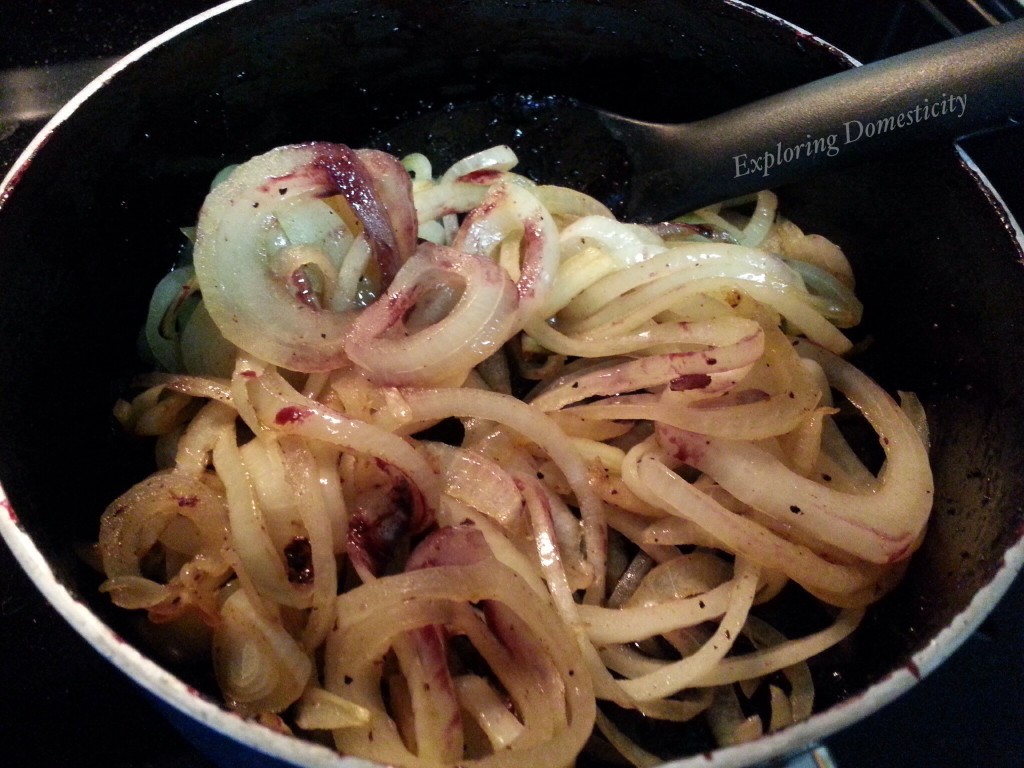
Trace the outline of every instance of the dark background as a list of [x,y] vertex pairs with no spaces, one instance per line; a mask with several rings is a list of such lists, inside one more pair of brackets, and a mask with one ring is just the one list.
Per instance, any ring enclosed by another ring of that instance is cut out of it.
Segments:
[[[170,726],[138,690],[88,646],[46,603],[4,546],[0,545],[0,762],[6,766],[108,766],[112,768],[209,768],[210,764]],[[897,701],[865,721],[829,739],[827,744],[839,768],[926,766],[1007,768],[1024,765],[1024,646],[1018,628],[1024,620],[1024,586],[1018,581],[998,609],[946,664]],[[123,54],[172,25],[216,4],[208,0],[145,2],[138,0],[4,0],[0,24],[0,70],[53,65]],[[1024,8],[1013,0],[817,1],[765,0],[755,4],[791,20],[866,62],[1023,14]],[[1024,186],[1020,171],[1024,153],[1024,129],[1015,128],[964,143],[1020,221],[1024,221]],[[32,121],[18,126],[0,126],[0,176],[43,123]]]

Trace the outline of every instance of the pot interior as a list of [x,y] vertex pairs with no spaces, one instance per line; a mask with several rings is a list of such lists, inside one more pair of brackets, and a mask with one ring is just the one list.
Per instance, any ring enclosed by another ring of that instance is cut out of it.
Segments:
[[[98,579],[75,554],[78,545],[95,539],[100,514],[107,503],[151,468],[151,447],[124,438],[111,417],[111,407],[131,374],[140,369],[135,343],[152,287],[179,255],[181,227],[191,225],[212,176],[225,165],[281,144],[323,140],[427,154],[438,167],[497,142],[509,143],[521,157],[520,170],[544,182],[579,186],[614,205],[623,193],[615,158],[588,158],[588,138],[565,105],[570,98],[638,118],[668,121],[693,120],[846,67],[836,50],[742,6],[712,2],[622,2],[424,3],[305,0],[298,2],[251,2],[210,19],[163,44],[119,73],[56,128],[16,181],[0,212],[0,367],[9,373],[0,379],[0,476],[19,518],[69,589],[133,642],[144,642],[96,590]],[[780,209],[807,230],[839,242],[852,261],[866,308],[858,364],[888,388],[915,391],[926,406],[931,426],[937,500],[929,533],[900,587],[876,607],[854,637],[815,662],[819,709],[858,693],[904,664],[954,619],[1002,566],[1004,552],[1020,540],[1024,509],[1024,268],[1012,225],[952,147],[938,144],[780,189]],[[439,122],[425,146],[410,146],[401,126],[425,114],[457,115]],[[668,754],[712,748],[699,728],[658,747]],[[464,110],[498,117],[466,126],[456,117]],[[204,672],[183,671],[199,689],[214,692]]]

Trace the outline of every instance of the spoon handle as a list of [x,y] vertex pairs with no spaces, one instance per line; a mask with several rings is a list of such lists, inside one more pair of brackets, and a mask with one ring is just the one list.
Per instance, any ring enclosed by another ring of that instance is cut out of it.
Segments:
[[955,138],[1024,120],[1024,20],[1017,20],[836,74],[704,120],[680,125],[664,126],[612,118],[605,123],[628,148],[636,171],[629,213],[655,219],[781,184],[864,158],[879,157],[928,139]]

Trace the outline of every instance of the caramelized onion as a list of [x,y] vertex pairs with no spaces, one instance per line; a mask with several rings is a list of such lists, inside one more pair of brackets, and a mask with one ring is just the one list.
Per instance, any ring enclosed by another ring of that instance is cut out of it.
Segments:
[[[377,154],[366,152],[361,155],[339,144],[310,144],[278,148],[242,164],[209,193],[199,219],[193,258],[205,306],[225,337],[240,348],[287,369],[306,371],[329,370],[345,361],[343,346],[353,315],[349,312],[333,312],[298,295],[293,281],[294,269],[283,275],[276,268],[283,250],[307,248],[313,254],[304,261],[317,266],[328,286],[335,281],[358,230],[365,231],[375,254],[379,281],[386,286],[409,253],[412,244],[411,187],[406,173]],[[346,209],[355,214],[347,221]]]
[[[508,748],[477,759],[460,760],[458,765],[503,766],[522,761],[558,766],[569,766],[591,731],[595,712],[589,679],[574,642],[548,604],[538,600],[515,573],[492,561],[465,566],[439,566],[379,579],[339,597],[338,625],[328,641],[325,682],[328,689],[367,708],[372,714],[368,727],[335,730],[335,740],[341,751],[385,763],[420,765],[420,761],[404,744],[380,697],[380,663],[397,635],[425,626],[444,625],[450,633],[463,634],[475,647],[515,701],[526,731]],[[517,633],[515,642],[497,626],[490,626],[467,607],[480,601],[495,602],[510,609],[527,634]]]
[[[139,377],[140,392],[114,409],[125,428],[157,437],[159,472],[116,500],[102,517],[99,550],[111,600],[213,646],[214,670],[228,707],[278,728],[329,731],[340,753],[404,767],[572,765],[596,726],[625,758],[640,767],[661,761],[627,736],[621,722],[597,711],[598,700],[673,724],[701,715],[721,743],[736,743],[809,717],[814,696],[806,660],[843,640],[859,623],[867,606],[895,586],[924,534],[932,493],[925,406],[901,392],[902,406],[837,354],[852,346],[841,330],[861,319],[849,264],[839,248],[781,218],[771,191],[649,227],[620,222],[588,194],[536,183],[514,172],[515,152],[498,146],[458,161],[436,179],[429,159],[317,143],[281,147],[224,172],[203,206],[195,241],[195,281],[184,266],[157,289],[147,327],[154,351],[172,372]],[[763,605],[787,598],[790,580],[826,606],[835,621],[805,636],[786,638],[756,615]],[[877,432],[885,460],[876,476],[839,429],[839,391]],[[765,719],[745,713],[737,695],[766,701]]]
[[[404,266],[384,296],[364,311],[354,323],[345,348],[350,358],[368,372],[373,380],[386,385],[460,385],[474,366],[494,353],[517,329],[514,325],[517,302],[515,287],[505,272],[490,259],[463,253],[454,249],[424,244]],[[443,307],[443,318],[432,321],[422,328],[410,329],[407,319],[428,294],[439,291],[444,286],[455,294]]]
[[233,708],[243,713],[281,712],[300,697],[314,669],[309,658],[283,627],[262,615],[252,603],[244,590],[236,590],[225,601],[221,609],[221,620],[214,632],[214,668],[219,686]]

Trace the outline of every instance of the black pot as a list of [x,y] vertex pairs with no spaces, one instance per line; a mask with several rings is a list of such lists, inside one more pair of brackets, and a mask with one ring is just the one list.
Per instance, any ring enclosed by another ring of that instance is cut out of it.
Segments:
[[[136,651],[132,628],[96,590],[98,579],[75,554],[78,543],[95,539],[100,510],[146,470],[147,452],[125,442],[110,419],[110,408],[129,374],[139,367],[134,346],[151,288],[177,257],[180,227],[192,223],[210,179],[218,169],[276,145],[316,139],[430,154],[438,166],[496,142],[516,147],[525,173],[548,182],[577,185],[615,205],[623,191],[613,162],[595,169],[550,161],[543,148],[560,145],[559,157],[587,156],[588,139],[565,106],[568,97],[640,118],[669,121],[701,118],[851,65],[835,48],[747,7],[713,0],[635,2],[451,2],[440,5],[400,1],[254,0],[227,5],[140,49],[87,89],[46,128],[0,189],[0,369],[11,372],[0,381],[0,477],[13,511],[0,519],[0,530],[43,592],[92,644],[163,702],[207,728],[288,760],[322,758],[225,714],[194,691],[208,686],[201,676],[178,681]],[[932,429],[936,501],[931,527],[900,588],[873,609],[857,634],[819,670],[819,714],[805,723],[754,744],[712,753],[712,765],[745,765],[799,748],[872,712],[934,668],[968,636],[1007,588],[1024,558],[1024,270],[1020,232],[966,157],[949,144],[934,145],[779,189],[783,211],[797,222],[842,244],[854,267],[866,312],[862,333],[872,341],[858,363],[885,386],[915,391],[926,405]],[[434,130],[429,146],[408,146],[400,127],[428,112],[457,115]],[[501,119],[460,124],[465,109]],[[694,753],[712,748],[694,736]]]

